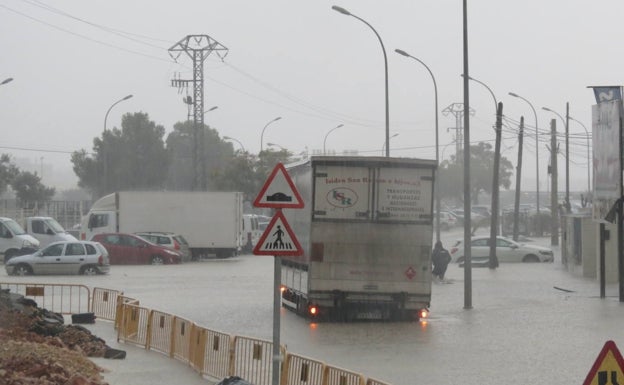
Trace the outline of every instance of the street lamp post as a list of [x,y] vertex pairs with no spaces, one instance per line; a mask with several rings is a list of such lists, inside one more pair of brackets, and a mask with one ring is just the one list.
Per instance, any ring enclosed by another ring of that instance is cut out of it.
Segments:
[[242,143],[238,140],[232,137],[226,136],[224,136],[223,139],[225,140],[229,140],[237,142],[240,146],[243,152],[246,152],[245,148]]
[[[341,7],[333,5],[332,9],[342,14],[353,17],[359,20],[368,26],[375,34],[380,42],[383,53],[384,60],[385,78],[385,143],[389,143],[389,137],[390,139],[389,130],[389,102],[388,79],[388,66],[386,50],[382,40],[380,36],[374,28],[368,22],[361,18],[351,13],[347,10]],[[389,146],[386,146],[386,157],[390,157],[390,151]]]
[[104,180],[103,189],[107,190],[108,184],[108,154],[105,135],[107,130],[107,119],[109,114],[113,107],[120,103],[133,97],[134,95],[130,94],[112,104],[108,109],[105,115],[104,122],[104,131],[102,139],[103,150],[104,166],[103,178]]
[[[381,150],[382,156],[384,155],[384,149],[387,149],[389,147],[388,142],[384,142],[384,143]],[[399,135],[400,134],[396,133],[389,137],[392,138],[393,138]]]
[[343,124],[340,124],[338,125],[327,132],[324,138],[323,147],[323,155],[326,155],[326,141],[329,134],[335,130],[344,126]]
[[590,135],[586,126],[580,121],[570,116],[569,115],[569,119],[575,121],[581,125],[584,129],[586,133],[587,145],[587,163],[588,161],[587,170],[587,190],[589,194],[591,191],[591,181],[590,176],[591,162],[590,147],[591,149],[590,139]]
[[535,120],[535,128],[536,132],[535,136],[536,150],[535,148],[536,156],[536,209],[539,218],[540,208],[540,203],[539,180],[539,136],[538,121],[536,112],[532,104],[525,98],[519,95],[512,92],[508,92],[510,96],[518,98],[526,102],[530,107],[533,112]]
[[120,103],[133,97],[133,96],[134,95],[130,94],[112,104],[107,111],[105,115],[104,122],[104,128],[105,132],[107,128],[107,118],[110,112],[114,106]]
[[[395,52],[403,56],[413,59],[423,65],[429,73],[432,79],[434,88],[434,95],[435,101],[434,105],[435,113],[435,135],[436,157],[436,162],[439,168],[440,161],[439,154],[439,129],[438,116],[439,118],[438,109],[438,93],[436,79],[429,67],[424,62],[417,58],[400,49],[395,49]],[[440,233],[440,201],[439,178],[439,174],[435,179],[435,195],[436,203],[435,201],[436,223],[436,241],[440,241],[441,236]]]
[[4,80],[0,83],[0,85],[3,85],[8,83],[14,80],[12,79],[14,78],[8,78]]
[[562,121],[565,129],[566,141],[566,194],[565,201],[566,209],[569,213],[570,208],[569,191],[569,155],[568,136],[569,138],[568,125],[566,119],[561,115],[555,111],[551,109],[546,107],[542,107],[543,110],[553,113],[559,117]]
[[280,117],[278,117],[270,121],[264,126],[262,131],[261,134],[260,152],[264,151],[263,150],[263,139],[264,133],[266,129],[270,124],[279,120],[283,118]]

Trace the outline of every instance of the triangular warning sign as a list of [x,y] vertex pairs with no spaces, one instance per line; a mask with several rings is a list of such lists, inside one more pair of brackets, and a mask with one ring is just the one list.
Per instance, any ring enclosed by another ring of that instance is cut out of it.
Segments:
[[619,384],[624,384],[624,359],[613,341],[607,341],[598,356],[595,362],[585,380],[583,385],[596,385]]
[[275,214],[256,245],[253,251],[253,255],[295,256],[299,256],[303,254],[303,250],[282,213],[280,209]]
[[275,167],[257,196],[253,204],[254,207],[279,208],[303,208],[304,204],[299,193],[282,163],[278,163]]

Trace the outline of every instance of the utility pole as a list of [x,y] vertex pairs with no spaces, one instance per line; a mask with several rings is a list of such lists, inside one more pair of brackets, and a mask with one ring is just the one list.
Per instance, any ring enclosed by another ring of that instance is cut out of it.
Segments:
[[569,175],[569,162],[570,164],[569,157],[569,102],[566,102],[566,109],[565,130],[566,152],[566,199],[565,197],[566,212],[569,213],[571,212],[571,206],[569,192],[570,192]]
[[520,124],[518,138],[519,146],[518,153],[518,157],[516,171],[516,185],[514,207],[513,238],[514,242],[518,240],[518,234],[519,210],[521,186],[522,157],[523,147],[523,138],[524,122],[524,118],[522,115],[520,119]]
[[[168,51],[171,57],[176,61],[184,51],[193,61],[193,80],[172,79],[171,85],[178,88],[187,87],[192,83],[193,95],[193,152],[192,157],[193,177],[192,190],[207,190],[205,155],[204,102],[204,85],[203,64],[205,60],[212,52],[216,53],[222,61],[228,53],[228,49],[207,35],[188,35],[172,46]],[[190,105],[191,101],[187,99],[186,103]]]
[[502,123],[502,117],[503,103],[499,102],[497,106],[496,121],[495,129],[496,133],[495,148],[495,152],[493,166],[492,189],[492,195],[490,223],[490,241],[489,260],[488,267],[491,269],[495,269],[499,265],[497,256],[496,255],[496,242],[498,231],[499,203],[499,170],[501,141]]
[[557,156],[558,150],[556,134],[556,119],[551,119],[551,144],[550,148],[551,156],[551,246],[559,246],[559,227],[558,191],[558,175]]

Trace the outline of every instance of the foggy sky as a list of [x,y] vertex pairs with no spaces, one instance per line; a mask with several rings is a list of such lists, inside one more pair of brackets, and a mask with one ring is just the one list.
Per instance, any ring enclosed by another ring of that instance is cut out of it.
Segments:
[[[440,153],[445,159],[454,153],[455,118],[440,111],[454,103],[462,103],[462,1],[364,0],[324,1],[250,0],[153,2],[149,1],[0,0],[0,40],[3,50],[0,62],[0,81],[11,76],[15,80],[0,87],[0,151],[31,163],[32,171],[43,172],[43,183],[65,189],[77,181],[71,169],[70,152],[83,148],[91,151],[93,138],[101,135],[106,111],[116,101],[131,93],[134,97],[115,106],[108,116],[107,128],[119,127],[122,114],[142,111],[168,132],[188,115],[181,93],[170,85],[171,78],[192,79],[192,61],[183,55],[176,64],[166,50],[188,34],[207,34],[230,50],[223,62],[214,54],[205,61],[205,108],[219,107],[205,115],[205,122],[225,136],[237,138],[249,152],[258,153],[262,128],[277,116],[283,118],[267,127],[263,143],[275,143],[295,153],[321,151],[326,133],[341,123],[345,125],[327,136],[327,148],[332,151],[357,150],[363,155],[380,155],[385,140],[384,67],[382,49],[374,33],[361,21],[331,10],[337,4],[370,23],[381,36],[388,54],[390,101],[390,136],[391,155],[435,159],[435,121],[433,81],[423,65],[393,52],[397,47],[424,61],[433,71],[438,87]],[[591,106],[596,102],[588,85],[621,85],[621,55],[616,34],[610,32],[624,12],[624,2],[612,0],[593,3],[579,0],[546,2],[534,0],[520,2],[485,0],[468,2],[469,75],[487,84],[504,106],[505,120],[503,154],[515,164],[517,156],[517,121],[524,115],[527,135],[524,142],[523,189],[535,189],[535,118],[528,104],[507,94],[512,91],[528,99],[536,109],[540,133],[548,133],[551,118],[557,119],[558,130],[563,131],[562,122],[554,114],[542,110],[543,105],[565,116],[565,103],[570,102],[570,114],[591,130]],[[470,84],[471,141],[494,140],[495,107],[491,94],[481,84]],[[571,190],[585,190],[587,182],[586,139],[571,139],[570,158]],[[540,190],[546,191],[549,135],[540,135]],[[565,186],[565,158],[559,156],[560,190]],[[570,133],[585,133],[581,124],[571,121]]]

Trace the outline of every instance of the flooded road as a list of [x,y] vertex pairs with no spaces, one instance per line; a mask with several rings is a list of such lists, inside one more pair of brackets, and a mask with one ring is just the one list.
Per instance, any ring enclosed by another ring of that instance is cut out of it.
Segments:
[[[351,324],[312,323],[282,308],[281,340],[289,351],[396,385],[431,384],[582,384],[606,340],[614,340],[620,349],[624,348],[624,305],[618,301],[617,285],[607,286],[607,299],[600,299],[598,281],[575,276],[566,271],[556,253],[555,263],[537,264],[502,264],[498,269],[474,268],[472,272],[472,309],[464,309],[464,270],[453,263],[449,266],[446,277],[451,283],[434,283],[430,317],[427,321],[410,323],[363,322]],[[7,282],[60,282],[123,290],[126,295],[140,300],[141,305],[187,318],[215,331],[272,340],[272,314],[273,258],[245,255],[229,259],[195,262],[174,266],[113,266],[108,276],[24,277],[8,277],[2,270],[0,280]],[[450,239],[444,243],[450,247]]]

